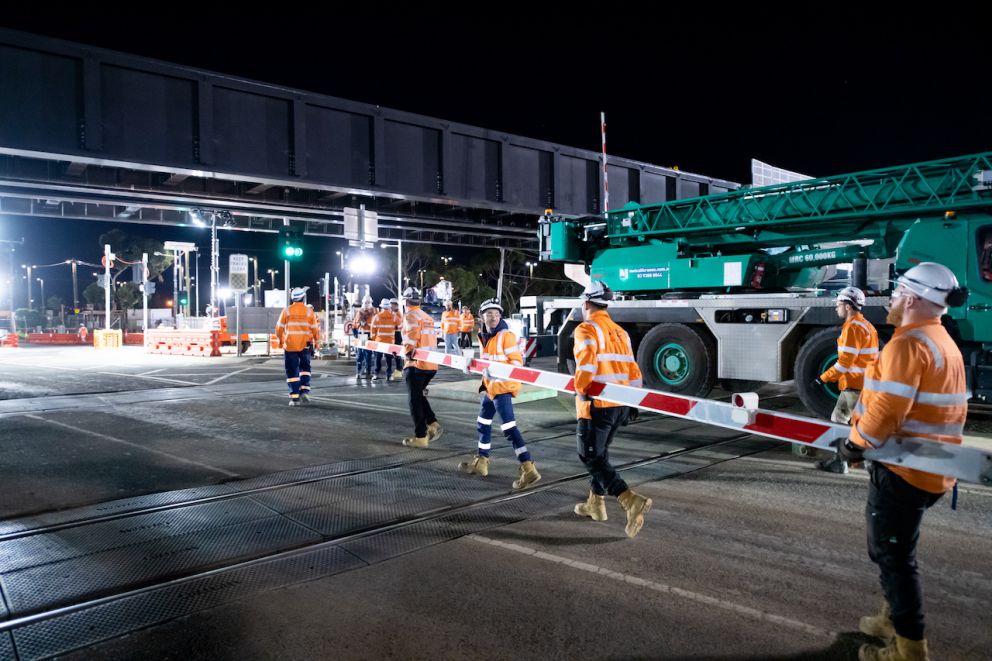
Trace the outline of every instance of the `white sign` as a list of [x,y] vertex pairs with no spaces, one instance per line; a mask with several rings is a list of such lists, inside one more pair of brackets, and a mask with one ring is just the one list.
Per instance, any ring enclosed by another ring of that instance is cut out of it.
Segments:
[[166,250],[179,251],[197,251],[196,243],[186,242],[166,241],[163,246]]
[[351,244],[366,247],[370,244],[377,241],[379,237],[378,228],[378,216],[377,212],[360,209],[344,207],[344,234]]
[[233,291],[239,293],[243,293],[249,288],[248,283],[248,256],[243,254],[231,254],[229,258],[229,288]]

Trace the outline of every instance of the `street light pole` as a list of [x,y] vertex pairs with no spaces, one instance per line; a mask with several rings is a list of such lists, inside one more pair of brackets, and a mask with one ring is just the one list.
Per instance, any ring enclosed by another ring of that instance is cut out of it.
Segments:
[[41,310],[44,314],[46,307],[46,301],[44,291],[44,279],[38,277],[37,280],[40,284],[41,288]]
[[76,259],[71,260],[71,265],[73,284],[73,309],[74,313],[79,308],[78,297],[77,263]]
[[27,283],[28,309],[33,311],[32,283],[32,272],[33,266],[29,265],[22,265],[22,268],[26,269],[27,273]]

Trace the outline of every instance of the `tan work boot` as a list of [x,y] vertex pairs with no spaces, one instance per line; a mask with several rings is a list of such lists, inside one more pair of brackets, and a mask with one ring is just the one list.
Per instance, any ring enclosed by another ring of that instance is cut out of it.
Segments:
[[627,515],[627,522],[625,527],[625,531],[628,537],[632,538],[636,536],[644,525],[644,515],[649,511],[652,504],[652,499],[640,495],[628,489],[618,496],[618,500],[625,511]]
[[887,646],[883,647],[871,645],[863,645],[859,651],[859,661],[930,661],[926,640],[915,641],[896,635],[894,640],[890,641]]
[[459,463],[459,470],[468,474],[477,474],[484,477],[488,476],[490,459],[481,455],[477,455],[471,461],[464,461]]
[[427,436],[428,440],[432,442],[438,440],[441,436],[443,432],[443,427],[436,421],[429,424],[427,428]]
[[860,618],[859,625],[859,630],[865,634],[883,639],[887,642],[891,641],[895,636],[895,631],[891,621],[891,612],[889,603],[885,600],[883,600],[882,608],[879,614],[871,616],[865,616]]
[[540,474],[537,470],[534,461],[525,461],[520,464],[519,471],[519,478],[512,483],[513,490],[522,490],[538,482],[541,478]]
[[589,495],[586,501],[575,505],[574,512],[580,516],[588,517],[595,521],[606,521],[608,518],[605,503],[605,496],[600,496],[590,491]]
[[403,439],[402,443],[404,446],[424,449],[429,447],[429,437],[425,436],[426,437],[407,437]]

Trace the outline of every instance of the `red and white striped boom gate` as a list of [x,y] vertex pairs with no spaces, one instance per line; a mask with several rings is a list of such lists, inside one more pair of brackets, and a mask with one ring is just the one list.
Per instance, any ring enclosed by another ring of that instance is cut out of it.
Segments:
[[[756,396],[751,393],[735,395],[732,403],[728,403],[609,383],[592,383],[589,392],[592,397],[649,411],[829,451],[849,436],[849,426],[801,416],[759,409]],[[992,485],[992,453],[973,447],[924,440],[893,438],[882,447],[865,451],[864,458],[952,477],[967,482]],[[566,393],[575,394],[574,379],[570,375],[432,351],[418,348],[413,356],[417,359],[459,369],[481,374],[487,367],[491,375]],[[364,347],[375,352],[404,356],[403,346],[370,341]]]

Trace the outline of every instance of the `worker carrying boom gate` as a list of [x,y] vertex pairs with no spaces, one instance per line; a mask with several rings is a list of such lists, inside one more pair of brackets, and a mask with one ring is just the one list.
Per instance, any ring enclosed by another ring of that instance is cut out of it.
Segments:
[[645,516],[652,504],[652,500],[632,491],[609,462],[608,449],[618,428],[628,419],[630,407],[592,398],[598,391],[598,384],[642,386],[642,376],[633,354],[629,335],[609,317],[607,310],[614,293],[601,281],[592,281],[582,295],[582,312],[584,320],[574,331],[574,353],[576,368],[574,382],[578,423],[576,432],[579,458],[592,476],[590,493],[586,501],[575,506],[575,514],[599,521],[607,520],[605,494],[617,497],[627,516],[625,531],[628,537],[634,538],[643,526]]
[[[886,321],[897,328],[875,363],[868,367],[860,400],[854,411],[849,438],[841,443],[839,456],[848,461],[859,461],[864,450],[880,447],[895,439],[921,439],[961,445],[969,398],[962,354],[940,320],[948,308],[965,304],[968,290],[960,287],[952,271],[937,263],[925,262],[911,268],[898,278]],[[870,482],[865,512],[869,557],[879,566],[881,585],[885,599],[880,614],[860,618],[860,631],[886,640],[886,647],[863,645],[858,654],[862,661],[925,660],[929,658],[924,632],[924,612],[916,558],[916,550],[923,513],[956,484],[954,479],[901,466],[873,461],[870,465]]]
[[310,350],[307,345],[311,342],[318,347],[320,339],[320,327],[318,319],[312,309],[308,309],[305,302],[307,288],[294,288],[291,292],[292,305],[282,311],[276,327],[277,343],[284,348],[284,362],[290,394],[289,406],[298,406],[303,402],[309,401],[311,374]]
[[[867,299],[863,291],[855,287],[847,287],[839,292],[836,301],[836,314],[844,320],[838,343],[838,361],[816,379],[817,383],[837,382],[840,390],[839,397],[831,416],[831,421],[844,424],[849,423],[863,386],[865,370],[877,358],[879,342],[876,328],[860,313]],[[830,459],[818,461],[816,465],[820,470],[843,474],[848,472],[847,462],[836,455]]]
[[421,293],[417,288],[409,287],[403,292],[406,308],[402,328],[402,344],[406,357],[404,372],[404,378],[408,389],[409,405],[415,428],[415,436],[402,439],[403,445],[418,448],[427,448],[430,442],[439,439],[443,431],[427,399],[427,386],[437,371],[437,364],[421,360],[414,359],[414,352],[420,348],[426,348],[432,351],[436,350],[437,344],[434,320],[421,309]]
[[[480,411],[477,421],[478,439],[478,454],[472,460],[459,463],[459,468],[462,472],[487,476],[489,471],[492,426],[494,414],[499,413],[503,433],[512,446],[519,462],[519,478],[512,483],[513,490],[525,489],[541,479],[516,422],[512,402],[522,387],[521,382],[491,376],[486,368],[481,385]],[[485,300],[479,309],[483,322],[483,329],[480,335],[481,359],[493,362],[523,366],[523,359],[518,347],[517,339],[502,318],[503,309],[498,299]]]
[[[380,312],[373,317],[371,328],[371,336],[374,341],[388,343],[394,342],[395,332],[399,327],[400,317],[390,309],[390,299],[383,298],[379,305]],[[385,357],[386,367],[385,378],[388,383],[392,378],[394,367],[394,360],[399,359],[391,354],[378,352],[375,356],[375,373],[372,380],[378,380],[382,378],[382,372],[383,358]]]

